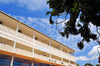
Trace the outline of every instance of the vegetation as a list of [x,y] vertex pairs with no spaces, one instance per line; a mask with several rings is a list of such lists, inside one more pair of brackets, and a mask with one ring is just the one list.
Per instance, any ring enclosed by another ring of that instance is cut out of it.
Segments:
[[76,64],[76,66],[81,66],[78,64]]
[[[100,4],[100,0],[48,0],[47,3],[47,5],[48,3],[51,10],[52,8],[52,11],[47,11],[46,15],[50,14],[50,18],[49,22],[52,26],[52,24],[56,24],[56,26],[59,24],[64,23],[64,24],[63,28],[59,30],[59,33],[64,37],[65,35],[67,39],[69,36],[70,35],[80,35],[83,39],[77,43],[77,46],[80,47],[78,48],[82,50],[84,47],[83,41],[84,42],[85,40],[88,44],[90,41],[90,39],[97,40],[97,38],[98,38],[96,34],[92,33],[89,27],[91,26],[90,23],[91,23],[97,27],[97,30],[99,25],[100,27],[100,6],[99,8]],[[58,20],[60,16],[64,16],[65,20],[64,18],[64,21],[58,22]],[[70,16],[70,17],[69,21],[65,22],[66,20],[66,18],[69,14]],[[57,21],[55,21],[51,18],[54,16],[57,16]],[[79,19],[77,22],[77,18]]]
[[89,63],[87,63],[83,66],[93,66],[93,64]]
[[96,64],[96,66],[100,66],[100,64]]

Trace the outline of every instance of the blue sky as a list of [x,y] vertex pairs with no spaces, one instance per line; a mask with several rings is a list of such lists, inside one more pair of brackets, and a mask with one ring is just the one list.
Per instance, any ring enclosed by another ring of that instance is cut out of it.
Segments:
[[[77,46],[77,42],[81,40],[82,38],[79,36],[81,35],[75,36],[70,35],[68,40],[67,38],[66,40],[66,38],[61,36],[57,31],[55,25],[54,23],[54,25],[50,25],[49,22],[49,14],[48,16],[46,15],[45,15],[47,11],[51,11],[50,10],[47,4],[46,5],[46,0],[0,0],[0,10],[6,13],[19,20],[32,27],[43,33],[56,40],[69,47],[75,50],[76,62],[80,64],[80,66],[85,65],[83,64],[88,63],[92,62],[90,63],[94,64],[98,63],[98,55],[97,50],[98,44],[94,41],[90,40],[92,41],[90,43],[84,42],[85,45],[83,50],[79,50]],[[92,32],[96,33],[95,30],[95,25],[94,27],[91,23],[90,30],[91,28]],[[65,24],[62,24],[58,25],[58,28],[64,27],[62,26]],[[59,21],[61,21],[65,18],[61,17],[60,16]],[[69,18],[69,17],[68,15],[66,22]],[[56,20],[55,17],[54,20]]]

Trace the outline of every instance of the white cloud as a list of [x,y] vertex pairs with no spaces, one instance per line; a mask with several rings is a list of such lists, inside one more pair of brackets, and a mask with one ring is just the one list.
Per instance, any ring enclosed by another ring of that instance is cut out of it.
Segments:
[[[88,58],[85,56],[76,57],[77,62],[78,60],[85,61],[97,59],[98,57],[97,47],[99,47],[99,45],[96,46],[95,45],[91,51],[89,51],[88,55],[93,57],[89,58]],[[100,50],[99,48],[98,50]]]
[[12,0],[0,0],[0,3],[4,4],[8,4],[13,2],[14,3],[16,1]]
[[87,56],[79,56],[81,57],[76,57],[76,60],[80,60],[85,61],[90,59],[85,57]]
[[49,19],[47,17],[46,19],[44,18],[39,19],[43,22],[44,22],[50,25],[49,23]]
[[29,10],[34,10],[32,11],[41,10],[39,11],[49,8],[46,2],[48,1],[46,0],[0,0],[0,3],[3,4],[8,4],[13,3],[17,5],[18,6],[27,8]]
[[[77,42],[81,40],[82,39],[80,35],[75,36],[73,35],[69,35],[69,36],[68,40],[66,37],[62,37],[57,31],[55,28],[55,25],[51,26],[49,23],[49,19],[47,18],[37,18],[31,17],[27,16],[29,17],[19,16],[12,16],[15,18],[21,21],[34,28],[45,34],[54,39],[60,42],[61,43],[65,44],[67,46],[73,49],[78,53],[79,52],[81,52],[87,48],[87,46],[88,45],[88,47],[91,46],[91,44],[87,44],[85,42],[85,47],[82,51],[78,49],[77,44]],[[62,25],[62,23],[60,27],[61,29]],[[62,19],[60,18],[60,20],[64,20]],[[59,26],[58,25],[58,27],[59,27]],[[93,46],[94,45],[92,45],[92,46]]]
[[78,60],[82,61],[86,61],[93,60],[99,57],[95,55],[95,56],[90,57],[92,58],[88,58],[85,56],[76,57],[77,62]]
[[[97,48],[98,47],[100,46],[98,45],[96,46],[94,46],[92,50],[87,54],[89,55],[98,55]],[[99,50],[100,50],[100,49],[99,48]]]

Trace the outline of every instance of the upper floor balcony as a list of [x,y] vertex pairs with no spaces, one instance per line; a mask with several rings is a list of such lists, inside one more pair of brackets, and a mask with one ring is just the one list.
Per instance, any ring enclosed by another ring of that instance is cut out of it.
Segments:
[[[34,49],[38,51],[40,51],[46,53],[50,55],[51,53],[51,57],[55,58],[55,57],[60,59],[63,58],[63,61],[70,61],[75,63],[76,62],[75,60],[75,56],[70,55],[70,53],[74,53],[75,51],[68,47],[67,47],[64,45],[49,37],[42,33],[27,25],[21,22],[6,14],[0,11],[0,21],[2,22],[2,26],[0,23],[0,43],[1,41],[1,37],[5,39],[4,40],[6,39],[13,42],[16,42],[19,47],[23,46],[22,47],[23,50],[23,47],[27,47],[25,48],[31,51]],[[15,43],[10,44],[13,46],[14,44]],[[18,27],[18,31],[16,30],[17,28]],[[5,43],[8,44],[10,43]],[[19,25],[19,27],[17,26]],[[35,32],[35,36],[34,34]]]
[[3,38],[9,39],[13,41],[15,41],[15,37],[16,38],[16,42],[20,43],[20,44],[28,46],[32,48],[34,47],[35,49],[40,50],[46,52],[50,54],[51,53],[53,55],[64,58],[65,59],[75,62],[75,56],[73,56],[65,52],[55,48],[40,41],[36,40],[35,39],[23,34],[18,32],[17,34],[17,38],[16,35],[16,31],[6,26],[0,24],[0,37],[5,37]]

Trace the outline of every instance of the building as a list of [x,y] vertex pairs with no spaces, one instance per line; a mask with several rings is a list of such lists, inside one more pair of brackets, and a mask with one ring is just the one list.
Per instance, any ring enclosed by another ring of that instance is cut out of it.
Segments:
[[[0,12],[0,66],[76,66],[75,54],[73,53],[76,52],[72,49],[64,45],[49,37],[42,33],[27,25],[10,16],[5,13],[1,11]],[[72,55],[73,54],[75,55]]]

